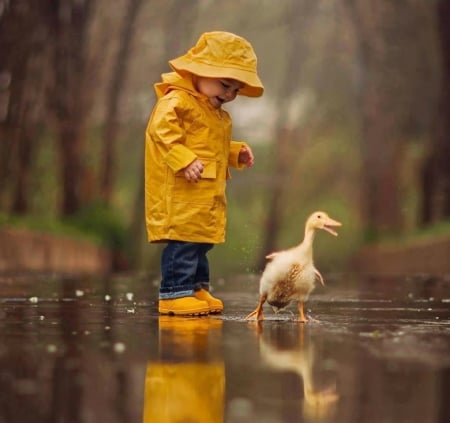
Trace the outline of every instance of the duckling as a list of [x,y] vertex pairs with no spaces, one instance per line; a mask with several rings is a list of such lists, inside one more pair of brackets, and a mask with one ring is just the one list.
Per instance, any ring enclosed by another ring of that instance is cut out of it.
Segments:
[[264,319],[263,312],[263,304],[267,301],[273,308],[276,313],[288,306],[291,301],[297,300],[298,304],[299,322],[307,323],[304,313],[304,303],[308,298],[315,286],[316,277],[324,285],[323,277],[315,267],[313,261],[313,242],[316,229],[322,229],[335,236],[339,235],[331,228],[342,226],[341,223],[331,218],[324,211],[316,211],[310,215],[306,222],[304,238],[301,244],[287,250],[271,253],[265,257],[270,260],[266,266],[260,280],[260,292],[259,303],[255,310],[246,317],[247,320],[254,317],[258,321]]

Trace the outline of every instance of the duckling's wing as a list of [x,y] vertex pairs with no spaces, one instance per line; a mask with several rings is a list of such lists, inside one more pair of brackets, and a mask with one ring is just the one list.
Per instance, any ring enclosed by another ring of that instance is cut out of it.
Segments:
[[303,268],[297,263],[292,263],[284,272],[280,272],[278,275],[274,275],[270,289],[268,301],[270,305],[274,306],[279,309],[286,307],[295,295],[297,291],[296,282]]
[[289,269],[286,280],[287,279],[290,283],[296,284],[295,283],[298,279],[303,269],[303,266],[299,263],[293,263]]
[[265,258],[269,260],[271,260],[277,256],[281,253],[283,252],[281,251],[277,252],[273,252],[267,255],[266,256]]
[[325,286],[323,278],[319,271],[315,268],[314,267],[314,272],[316,277],[318,278],[322,285],[323,286]]
[[275,256],[279,254],[280,253],[274,252],[271,253],[265,256],[266,259],[270,260],[274,258]]

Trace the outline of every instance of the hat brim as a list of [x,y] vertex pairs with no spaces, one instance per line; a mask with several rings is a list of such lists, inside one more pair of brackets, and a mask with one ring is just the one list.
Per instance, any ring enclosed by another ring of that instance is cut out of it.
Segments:
[[188,72],[199,76],[213,78],[230,78],[241,82],[246,85],[239,90],[238,94],[250,97],[260,97],[264,91],[263,85],[256,73],[252,71],[248,71],[242,68],[217,66],[200,62],[194,62],[188,59],[184,55],[175,59],[169,61],[171,68],[178,73]]

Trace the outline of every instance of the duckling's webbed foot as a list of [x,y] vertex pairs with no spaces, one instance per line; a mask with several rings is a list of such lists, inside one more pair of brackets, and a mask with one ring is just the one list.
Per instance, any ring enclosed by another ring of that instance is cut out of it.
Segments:
[[255,320],[259,321],[264,320],[264,316],[262,311],[260,311],[257,309],[254,310],[254,311],[249,314],[244,318],[247,320]]
[[246,320],[249,320],[253,318],[258,321],[264,320],[263,309],[263,305],[266,300],[267,297],[268,296],[264,295],[260,297],[258,305],[255,310],[246,316]]

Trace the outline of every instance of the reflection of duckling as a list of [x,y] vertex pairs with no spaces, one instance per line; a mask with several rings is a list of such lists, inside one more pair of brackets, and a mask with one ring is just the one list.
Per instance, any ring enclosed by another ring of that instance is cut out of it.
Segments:
[[[303,337],[304,326],[299,326],[299,332],[300,339],[295,347],[287,349],[281,347],[281,339],[278,337],[275,342],[265,339],[262,333],[262,328],[260,327],[259,336],[260,352],[263,360],[272,368],[281,371],[291,371],[297,374],[303,381],[303,391],[304,395],[303,410],[303,414],[310,419],[318,420],[328,418],[335,412],[335,405],[339,398],[336,392],[335,384],[321,390],[316,390],[314,386],[313,372],[314,360],[314,348],[311,341],[305,343]],[[278,335],[283,335],[283,332],[279,332]],[[289,331],[290,335],[293,332]]]
[[223,422],[224,397],[225,389],[225,369],[222,356],[218,346],[221,340],[221,331],[222,321],[208,318],[200,319],[177,317],[159,316],[159,359],[148,363],[145,382],[144,423],[163,423],[182,422],[215,423]]
[[304,239],[302,243],[297,246],[287,250],[269,254],[267,258],[272,260],[267,264],[260,281],[260,296],[257,308],[245,318],[249,319],[254,317],[258,320],[263,320],[263,305],[266,300],[277,312],[288,306],[293,299],[298,301],[299,322],[306,322],[303,309],[304,303],[308,298],[315,285],[315,281],[317,277],[324,284],[322,276],[313,264],[313,242],[316,229],[322,229],[337,237],[337,234],[332,228],[342,224],[332,219],[324,212],[319,211],[312,214],[306,221]]

